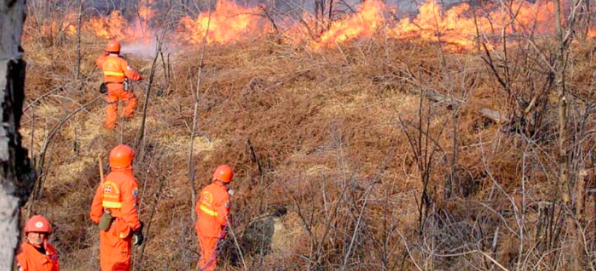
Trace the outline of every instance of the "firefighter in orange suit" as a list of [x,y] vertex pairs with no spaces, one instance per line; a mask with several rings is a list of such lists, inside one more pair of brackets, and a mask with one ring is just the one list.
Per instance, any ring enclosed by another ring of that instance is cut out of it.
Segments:
[[108,129],[113,129],[118,117],[118,101],[120,100],[124,102],[124,108],[122,114],[123,117],[128,118],[132,116],[137,104],[137,100],[133,92],[125,89],[124,85],[126,79],[133,81],[143,80],[141,76],[129,66],[128,62],[119,55],[121,46],[118,41],[112,40],[107,43],[106,52],[96,60],[96,65],[103,70],[103,77],[104,83],[107,89],[107,106],[106,125]]
[[17,266],[19,271],[59,271],[58,254],[53,246],[48,243],[49,236],[52,232],[51,224],[46,218],[40,215],[35,215],[27,221],[24,229],[26,240],[21,246],[21,250],[17,256]]
[[217,168],[213,174],[213,182],[204,188],[201,192],[200,197],[195,207],[198,219],[196,225],[197,234],[201,251],[201,255],[199,265],[202,270],[214,270],[217,263],[217,247],[218,241],[223,240],[226,234],[225,229],[228,221],[229,205],[230,196],[228,192],[228,186],[233,177],[233,170],[227,165],[222,165]]
[[97,190],[91,206],[91,218],[95,223],[99,223],[100,231],[100,262],[102,271],[131,270],[131,245],[139,245],[143,242],[142,227],[138,214],[138,186],[132,171],[132,164],[134,156],[134,151],[131,147],[124,145],[118,145],[110,152],[109,159],[109,163],[111,171],[99,186]]

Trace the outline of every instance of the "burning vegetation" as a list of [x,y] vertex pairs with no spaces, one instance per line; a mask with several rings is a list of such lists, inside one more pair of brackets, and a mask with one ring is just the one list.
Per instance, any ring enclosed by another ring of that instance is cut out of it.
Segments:
[[[557,10],[557,1],[477,1],[446,6],[431,0],[411,6],[397,6],[378,0],[360,2],[315,0],[313,5],[219,1],[122,1],[116,6],[95,6],[97,1],[30,1],[24,44],[27,72],[27,98],[22,132],[40,176],[24,215],[43,214],[55,225],[52,237],[64,270],[95,270],[99,267],[97,227],[90,221],[88,208],[99,181],[98,158],[105,163],[109,149],[122,142],[131,145],[137,153],[134,169],[138,177],[141,220],[145,221],[147,244],[133,252],[135,270],[194,270],[199,257],[193,218],[193,193],[206,185],[216,164],[231,164],[236,176],[231,186],[236,192],[231,201],[232,226],[220,254],[222,270],[594,270],[596,245],[595,200],[596,84],[592,1],[563,2]],[[120,120],[115,132],[104,130],[105,102],[96,89],[102,77],[93,64],[109,39],[122,40],[124,57],[148,79],[132,85],[140,103],[134,119]]]
[[[307,43],[311,49],[329,48],[355,40],[371,38],[375,35],[410,42],[437,42],[447,44],[449,49],[470,51],[477,48],[482,41],[494,42],[493,37],[503,34],[519,36],[540,35],[552,35],[554,31],[552,20],[554,11],[552,2],[541,0],[532,3],[525,1],[513,1],[506,3],[490,2],[480,6],[472,7],[467,3],[461,3],[444,10],[435,0],[429,0],[421,4],[416,15],[400,18],[395,15],[400,12],[394,7],[390,7],[380,0],[369,0],[354,8],[354,12],[350,14],[337,15],[338,19],[314,18],[309,14],[305,14],[293,24],[287,19],[276,22],[269,13],[269,8],[263,5],[245,6],[228,0],[218,1],[213,9],[203,10],[196,16],[176,16],[168,18],[172,21],[164,25],[162,16],[158,19],[156,10],[163,9],[164,4],[146,0],[140,0],[137,6],[139,12],[125,19],[121,10],[111,10],[104,16],[85,17],[81,29],[94,35],[99,38],[110,39],[117,39],[133,43],[153,38],[168,27],[169,43],[173,45],[188,44],[199,44],[205,39],[207,43],[228,44],[254,39],[279,31],[284,35],[293,37],[293,43]],[[37,32],[30,29],[26,34],[31,37],[37,34],[50,35],[63,30],[69,36],[77,35],[77,13],[67,13],[60,23],[53,22],[49,25],[44,25]],[[589,29],[589,35],[596,31]]]

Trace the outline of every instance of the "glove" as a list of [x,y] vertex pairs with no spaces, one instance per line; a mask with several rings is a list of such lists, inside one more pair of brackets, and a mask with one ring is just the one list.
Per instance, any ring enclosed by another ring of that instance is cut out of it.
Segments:
[[144,237],[141,230],[140,232],[140,230],[133,233],[132,244],[135,246],[141,246],[144,241]]
[[144,241],[144,237],[142,233],[143,227],[144,225],[141,221],[141,227],[134,232],[133,233],[132,243],[134,246],[138,246],[142,245],[143,241]]
[[106,94],[108,92],[107,87],[105,83],[102,83],[99,88],[100,95],[101,94]]
[[234,194],[234,190],[230,189],[228,191],[229,196],[233,196]]

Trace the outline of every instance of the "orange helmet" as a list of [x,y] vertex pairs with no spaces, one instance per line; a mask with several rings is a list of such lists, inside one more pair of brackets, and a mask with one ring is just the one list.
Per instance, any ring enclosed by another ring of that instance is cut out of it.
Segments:
[[24,231],[25,233],[26,234],[30,232],[38,232],[50,234],[52,233],[52,230],[50,222],[44,217],[40,215],[36,215],[32,217],[26,222],[26,223]]
[[224,183],[228,183],[232,180],[233,176],[233,172],[230,166],[226,165],[221,165],[216,168],[216,169],[213,174],[213,180],[219,180],[223,182]]
[[121,47],[120,43],[116,40],[111,40],[107,43],[106,50],[107,52],[114,53],[119,53],[121,48]]
[[121,144],[112,149],[109,156],[109,163],[110,167],[115,168],[124,168],[129,167],[132,163],[135,154],[134,150],[130,147],[126,145]]

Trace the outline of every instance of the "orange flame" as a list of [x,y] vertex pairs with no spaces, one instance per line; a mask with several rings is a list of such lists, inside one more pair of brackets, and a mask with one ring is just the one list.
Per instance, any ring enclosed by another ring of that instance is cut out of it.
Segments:
[[140,39],[145,40],[150,38],[151,36],[152,29],[149,28],[149,23],[155,14],[155,11],[151,8],[152,0],[139,1],[138,17],[130,23],[123,17],[120,11],[116,10],[112,11],[110,15],[106,17],[93,18],[88,21],[83,27],[84,30],[92,32],[95,36],[107,39],[115,39],[127,41]]
[[473,49],[477,43],[478,35],[485,40],[495,35],[502,34],[528,34],[533,32],[534,34],[553,33],[550,21],[553,15],[553,5],[549,2],[540,1],[533,4],[523,1],[517,1],[511,4],[511,12],[504,12],[494,7],[493,11],[483,14],[479,12],[475,16],[467,3],[457,5],[444,12],[440,6],[434,0],[430,0],[421,6],[418,16],[412,22],[408,19],[403,19],[393,28],[389,30],[389,36],[400,38],[418,38],[422,41],[445,42],[449,44],[448,49]]
[[[357,13],[343,20],[333,22],[327,31],[323,33],[318,41],[314,41],[314,48],[330,47],[336,43],[342,43],[357,39],[370,37],[383,26],[386,26],[387,36],[400,39],[406,39],[410,42],[441,42],[446,44],[445,49],[462,50],[473,49],[478,42],[478,36],[490,41],[491,37],[500,34],[544,34],[553,32],[551,20],[553,16],[553,3],[545,1],[539,1],[533,4],[522,0],[516,0],[507,7],[497,6],[488,6],[478,11],[472,10],[467,3],[457,5],[445,11],[433,0],[429,0],[420,7],[418,15],[413,19],[406,18],[394,23],[387,22],[383,14],[389,9],[379,0],[367,0],[359,7]],[[493,10],[487,13],[482,10]]]
[[327,31],[321,35],[320,40],[315,47],[319,48],[332,46],[336,43],[341,43],[358,38],[371,37],[377,29],[379,27],[384,24],[385,20],[383,16],[383,11],[385,7],[384,3],[378,0],[368,0],[363,3],[355,14],[343,20],[333,22]]
[[145,21],[149,21],[155,14],[154,10],[151,7],[153,0],[148,0],[144,1],[140,1],[139,6],[139,10],[138,12],[141,19]]
[[[329,27],[315,40],[308,39],[306,34],[318,22],[307,13],[300,21],[310,27],[305,27],[300,23],[289,23],[284,34],[292,43],[303,42],[309,43],[309,49],[320,49],[332,47],[336,44],[346,43],[362,38],[370,38],[377,33],[385,33],[386,37],[411,42],[440,42],[447,50],[472,50],[478,46],[479,41],[490,43],[498,40],[501,35],[523,36],[552,34],[554,32],[552,20],[554,10],[552,2],[547,0],[538,0],[534,3],[518,0],[504,4],[487,5],[473,9],[466,2],[445,10],[434,0],[428,0],[420,8],[416,17],[392,21],[383,15],[391,11],[381,0],[367,0],[360,5],[355,14],[340,20],[329,22]],[[224,44],[233,43],[257,37],[270,31],[260,15],[260,7],[243,7],[230,0],[219,0],[213,12],[202,12],[197,18],[183,17],[179,23],[179,27],[173,37],[176,41],[194,44],[202,42],[204,36],[208,43]],[[156,14],[152,0],[139,0],[138,15],[133,19],[128,20],[117,10],[104,17],[93,18],[82,24],[83,31],[88,31],[103,39],[117,39],[125,41],[146,40],[153,37],[150,23]],[[55,22],[43,27],[42,31],[46,31],[51,34],[61,31],[69,34],[76,34],[76,14],[68,14],[60,23]],[[596,27],[588,32],[588,37],[596,37]]]
[[38,26],[36,21],[34,19],[25,21],[24,32],[23,38],[27,40],[31,38],[36,35],[40,35],[44,37],[53,37],[57,35],[64,34],[68,36],[72,36],[76,35],[77,31],[76,29],[77,15],[76,13],[68,13],[58,19],[51,19],[47,21]]
[[93,33],[98,37],[109,39],[124,39],[126,36],[125,30],[127,26],[127,22],[126,21],[118,10],[115,10],[107,17],[92,18],[88,23],[84,25],[83,29],[89,31]]
[[215,9],[210,16],[208,12],[203,12],[195,19],[188,17],[183,17],[180,22],[182,26],[178,34],[178,38],[189,43],[201,43],[207,31],[206,39],[208,43],[217,43],[221,44],[237,42],[243,40],[252,34],[256,35],[268,31],[261,27],[261,19],[257,15],[259,11],[258,7],[247,8],[242,7],[231,1],[227,0],[220,0],[217,4]]
[[466,48],[473,46],[474,42],[475,29],[474,19],[469,19],[463,15],[469,10],[469,4],[461,4],[450,9],[446,12],[443,12],[441,7],[434,0],[430,0],[422,5],[418,15],[415,19],[411,20],[407,18],[400,21],[392,28],[388,30],[388,36],[398,38],[419,39],[425,41],[431,41],[433,42],[442,41]]
[[135,34],[135,36],[140,36],[144,38],[150,37],[151,28],[149,26],[150,22],[155,15],[155,11],[152,8],[152,4],[153,0],[145,0],[139,2],[139,7],[138,11],[139,15],[139,20],[135,20],[135,33],[140,32],[140,34]]

